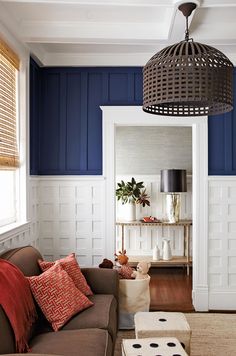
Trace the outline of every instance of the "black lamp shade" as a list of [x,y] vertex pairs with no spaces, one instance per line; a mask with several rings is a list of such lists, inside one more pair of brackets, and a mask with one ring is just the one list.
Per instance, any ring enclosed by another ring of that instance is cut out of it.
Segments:
[[187,190],[186,170],[180,169],[163,169],[165,170],[161,170],[161,177],[160,192],[171,193],[172,193],[186,192]]

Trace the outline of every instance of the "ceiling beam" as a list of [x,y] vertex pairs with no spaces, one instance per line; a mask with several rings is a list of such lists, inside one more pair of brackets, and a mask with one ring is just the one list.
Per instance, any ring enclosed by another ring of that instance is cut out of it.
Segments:
[[24,3],[37,4],[41,3],[46,4],[67,4],[65,5],[74,4],[92,6],[96,5],[97,6],[101,5],[102,6],[137,6],[135,7],[142,6],[148,7],[151,6],[161,7],[172,6],[173,4],[173,0],[32,0],[5,0],[5,2],[10,3],[10,2],[15,3]]
[[62,43],[60,42],[69,43],[81,43],[86,42],[90,43],[101,40],[105,43],[117,43],[127,41],[132,41],[132,43],[143,42],[143,43],[160,40],[163,41],[167,39],[168,33],[163,25],[164,24],[150,23],[148,25],[145,23],[115,23],[83,22],[79,23],[73,22],[59,22],[37,21],[30,22],[29,20],[21,23],[19,30],[22,40],[26,42],[39,42],[44,43],[53,42]]

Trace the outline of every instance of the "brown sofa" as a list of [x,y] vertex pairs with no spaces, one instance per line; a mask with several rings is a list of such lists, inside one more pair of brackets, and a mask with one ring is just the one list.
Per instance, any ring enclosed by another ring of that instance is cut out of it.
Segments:
[[[77,314],[68,321],[60,331],[54,332],[38,307],[38,319],[32,327],[29,345],[33,354],[44,354],[74,356],[112,356],[116,339],[118,320],[118,290],[119,280],[117,271],[109,269],[89,268],[81,268],[83,273],[94,294],[90,298],[95,305]],[[0,257],[9,261],[17,266],[23,272],[25,276],[39,275],[41,272],[38,265],[37,260],[42,257],[37,249],[31,246],[9,250],[2,254]],[[15,354],[15,344],[13,331],[6,315],[0,305],[0,354]]]

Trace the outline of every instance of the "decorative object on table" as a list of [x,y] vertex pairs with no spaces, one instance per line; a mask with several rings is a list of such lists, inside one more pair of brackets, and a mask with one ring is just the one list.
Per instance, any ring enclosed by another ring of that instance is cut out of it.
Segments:
[[186,170],[182,169],[161,169],[161,174],[160,191],[166,193],[167,193],[166,198],[166,206],[168,222],[171,223],[175,223],[179,221],[180,205],[180,193],[187,191],[187,187]]
[[134,270],[131,276],[136,279],[144,279],[148,278],[149,275],[148,274],[149,268],[151,267],[151,263],[149,262],[144,261],[140,261],[137,265],[136,270],[135,272]]
[[160,250],[158,246],[156,245],[155,245],[152,252],[152,257],[153,261],[158,261],[160,258]]
[[142,221],[145,222],[150,223],[154,222],[158,222],[161,221],[156,218],[151,216],[146,216],[148,217],[143,217]]
[[115,254],[116,257],[115,260],[117,263],[116,267],[114,267],[118,270],[119,276],[122,279],[132,279],[133,277],[132,278],[133,269],[129,266],[128,261],[129,258],[128,257],[126,254],[126,250],[122,250],[124,251],[119,251],[119,255]]
[[168,239],[163,239],[163,250],[162,259],[165,260],[171,260],[172,256],[171,248],[170,244],[170,240]]
[[113,263],[111,260],[104,258],[102,262],[102,263],[99,264],[99,268],[104,268],[113,269],[114,264]]
[[146,192],[143,182],[136,182],[136,180],[132,177],[131,181],[126,182],[126,184],[122,179],[120,183],[117,183],[118,187],[116,190],[116,196],[118,201],[121,201],[122,205],[124,205],[126,209],[124,210],[123,215],[123,219],[127,221],[132,221],[136,220],[136,204],[141,204],[144,208],[146,205],[150,207],[150,203],[149,198],[150,198]]
[[207,45],[195,42],[189,37],[188,18],[199,3],[197,0],[193,0],[190,2],[182,3],[178,8],[186,18],[186,24],[185,39],[179,43],[166,47],[152,57],[143,68],[143,110],[148,113],[160,115],[175,116],[190,116],[213,115],[231,111],[233,108],[233,64],[224,54],[217,49]]

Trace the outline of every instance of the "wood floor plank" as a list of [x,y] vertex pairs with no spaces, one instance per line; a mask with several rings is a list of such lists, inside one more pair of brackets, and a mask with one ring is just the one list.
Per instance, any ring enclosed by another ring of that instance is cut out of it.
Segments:
[[187,276],[185,268],[174,268],[171,267],[167,268],[151,268],[149,272],[150,276],[151,276],[150,287],[151,303],[150,308],[152,311],[157,310],[170,311],[193,312],[194,310],[192,303],[192,275]]

